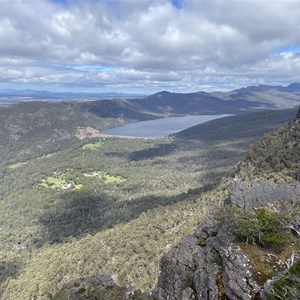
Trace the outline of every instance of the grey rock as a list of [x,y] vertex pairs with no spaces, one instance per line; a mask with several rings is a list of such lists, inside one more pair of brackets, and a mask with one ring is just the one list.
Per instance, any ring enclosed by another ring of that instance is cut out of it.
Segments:
[[[194,235],[184,238],[177,247],[173,249],[162,258],[160,267],[161,271],[156,288],[152,296],[159,300],[187,300],[192,299],[190,295],[195,295],[197,300],[205,300],[220,299],[223,297],[234,300],[249,300],[260,295],[264,299],[266,292],[252,277],[252,268],[251,263],[248,257],[234,241],[234,237],[230,234],[227,223],[216,220],[213,216],[219,207],[215,207],[207,219],[200,224],[196,230]],[[234,205],[249,210],[257,209],[262,206],[267,206],[274,207],[279,206],[283,203],[292,205],[300,202],[300,182],[289,183],[278,185],[270,181],[260,184],[254,183],[249,187],[245,187],[241,183],[235,182],[232,188],[230,196],[226,201],[225,205]],[[293,225],[297,230],[300,226],[300,222],[299,218],[295,218]]]
[[192,288],[188,287],[189,288],[184,289],[182,293],[181,298],[180,300],[196,300],[196,294],[194,290]]
[[229,198],[225,202],[225,204],[230,205],[235,205],[239,207],[249,209],[253,209],[258,208],[262,206],[275,206],[284,202],[287,203],[295,201],[300,201],[300,182],[296,182],[277,185],[272,181],[267,181],[259,184],[255,183],[250,187],[245,187],[242,183],[238,182],[234,182],[232,186],[231,192]]
[[195,266],[194,259],[197,253],[197,248],[199,248],[196,243],[196,237],[188,236],[183,238],[179,245],[166,254],[161,260],[160,265],[161,273],[158,279],[159,283],[153,293],[153,295],[159,299],[164,299],[173,300],[180,299],[183,290],[188,287],[191,275],[193,273]]
[[298,122],[296,121],[300,120],[300,108],[296,116],[295,122]]
[[[161,273],[154,295],[160,300],[166,299],[171,300],[182,299],[183,295],[188,300],[187,291],[193,290],[198,299],[219,299],[220,295],[224,294],[230,299],[250,299],[255,294],[259,292],[260,288],[251,277],[250,266],[249,260],[239,247],[233,244],[233,236],[229,234],[227,226],[210,219],[206,222],[204,226],[198,228],[194,237],[190,237],[183,239],[176,249],[174,249],[164,256],[161,262]],[[206,244],[202,247],[197,244],[197,238],[207,236]],[[191,283],[187,282],[187,273],[193,279]],[[213,235],[207,237],[208,232]],[[215,227],[210,227],[213,223]],[[190,284],[189,288],[185,284]]]

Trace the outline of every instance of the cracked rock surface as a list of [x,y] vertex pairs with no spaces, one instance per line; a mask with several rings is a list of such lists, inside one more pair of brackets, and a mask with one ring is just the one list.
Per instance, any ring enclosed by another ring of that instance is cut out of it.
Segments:
[[[253,278],[251,261],[235,241],[234,236],[229,232],[227,223],[216,220],[213,215],[219,209],[214,207],[214,210],[207,219],[198,226],[194,235],[183,238],[177,247],[173,249],[162,258],[160,266],[161,271],[157,286],[153,293],[154,298],[161,300],[223,299],[236,299],[249,300],[265,294],[264,288],[256,282]],[[250,210],[269,205],[273,206],[300,200],[300,182],[297,182],[278,185],[270,181],[259,184],[254,184],[250,187],[245,187],[240,183],[234,182],[230,197],[225,201],[225,205],[237,206],[241,208]]]

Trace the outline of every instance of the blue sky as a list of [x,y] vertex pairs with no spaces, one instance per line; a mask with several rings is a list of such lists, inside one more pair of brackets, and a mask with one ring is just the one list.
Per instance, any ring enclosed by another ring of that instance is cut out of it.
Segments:
[[180,9],[182,5],[182,1],[180,0],[173,0],[171,1],[173,5],[179,9]]
[[37,1],[19,0],[10,1],[0,0],[0,88],[26,88],[70,91],[152,93],[162,90],[181,92],[227,90],[249,85],[267,84],[284,85],[300,80],[300,35],[297,29],[300,28],[300,0],[281,0],[273,1],[251,0],[108,0],[41,0]]

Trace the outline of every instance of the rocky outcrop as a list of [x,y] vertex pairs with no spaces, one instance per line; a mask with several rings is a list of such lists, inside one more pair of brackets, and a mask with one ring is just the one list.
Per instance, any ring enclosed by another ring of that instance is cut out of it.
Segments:
[[252,296],[259,292],[260,288],[252,278],[250,270],[251,266],[248,258],[237,245],[233,243],[234,237],[229,234],[225,224],[208,227],[207,224],[202,224],[198,229],[194,236],[183,239],[177,248],[168,253],[161,261],[161,274],[159,278],[157,287],[153,294],[157,299],[161,300],[166,299],[170,300],[211,299],[224,299],[224,294],[230,299],[251,299]]
[[251,187],[246,187],[242,184],[238,182],[234,182],[232,186],[231,191],[229,198],[225,200],[225,204],[231,205],[235,205],[241,208],[250,209],[256,209],[263,206],[273,207],[282,203],[284,198],[287,205],[287,201],[292,204],[295,200],[300,198],[300,186],[299,182],[295,182],[284,184],[276,184],[272,181],[267,181],[262,183],[253,183]]
[[[161,273],[158,282],[157,286],[153,293],[154,298],[161,300],[224,299],[263,299],[266,294],[264,287],[264,282],[257,282],[253,275],[255,269],[253,262],[249,256],[236,241],[235,237],[231,234],[226,222],[217,220],[214,216],[216,215],[219,208],[215,207],[209,218],[199,225],[194,235],[185,237],[175,249],[173,249],[162,258],[160,266]],[[255,184],[247,188],[240,183],[234,183],[230,197],[226,201],[225,206],[236,206],[248,210],[253,210],[261,207],[279,205],[285,203],[300,203],[300,182],[278,185],[273,182],[265,182],[261,185]],[[300,223],[293,225],[300,226]]]

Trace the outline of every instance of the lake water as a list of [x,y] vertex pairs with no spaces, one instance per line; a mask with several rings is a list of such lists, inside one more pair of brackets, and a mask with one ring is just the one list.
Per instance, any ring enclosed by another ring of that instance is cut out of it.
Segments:
[[160,138],[183,130],[196,125],[199,124],[216,119],[225,117],[231,115],[227,114],[220,115],[189,115],[181,117],[171,117],[159,119],[144,121],[128,124],[118,127],[106,130],[100,133],[119,136],[141,137],[146,138]]

